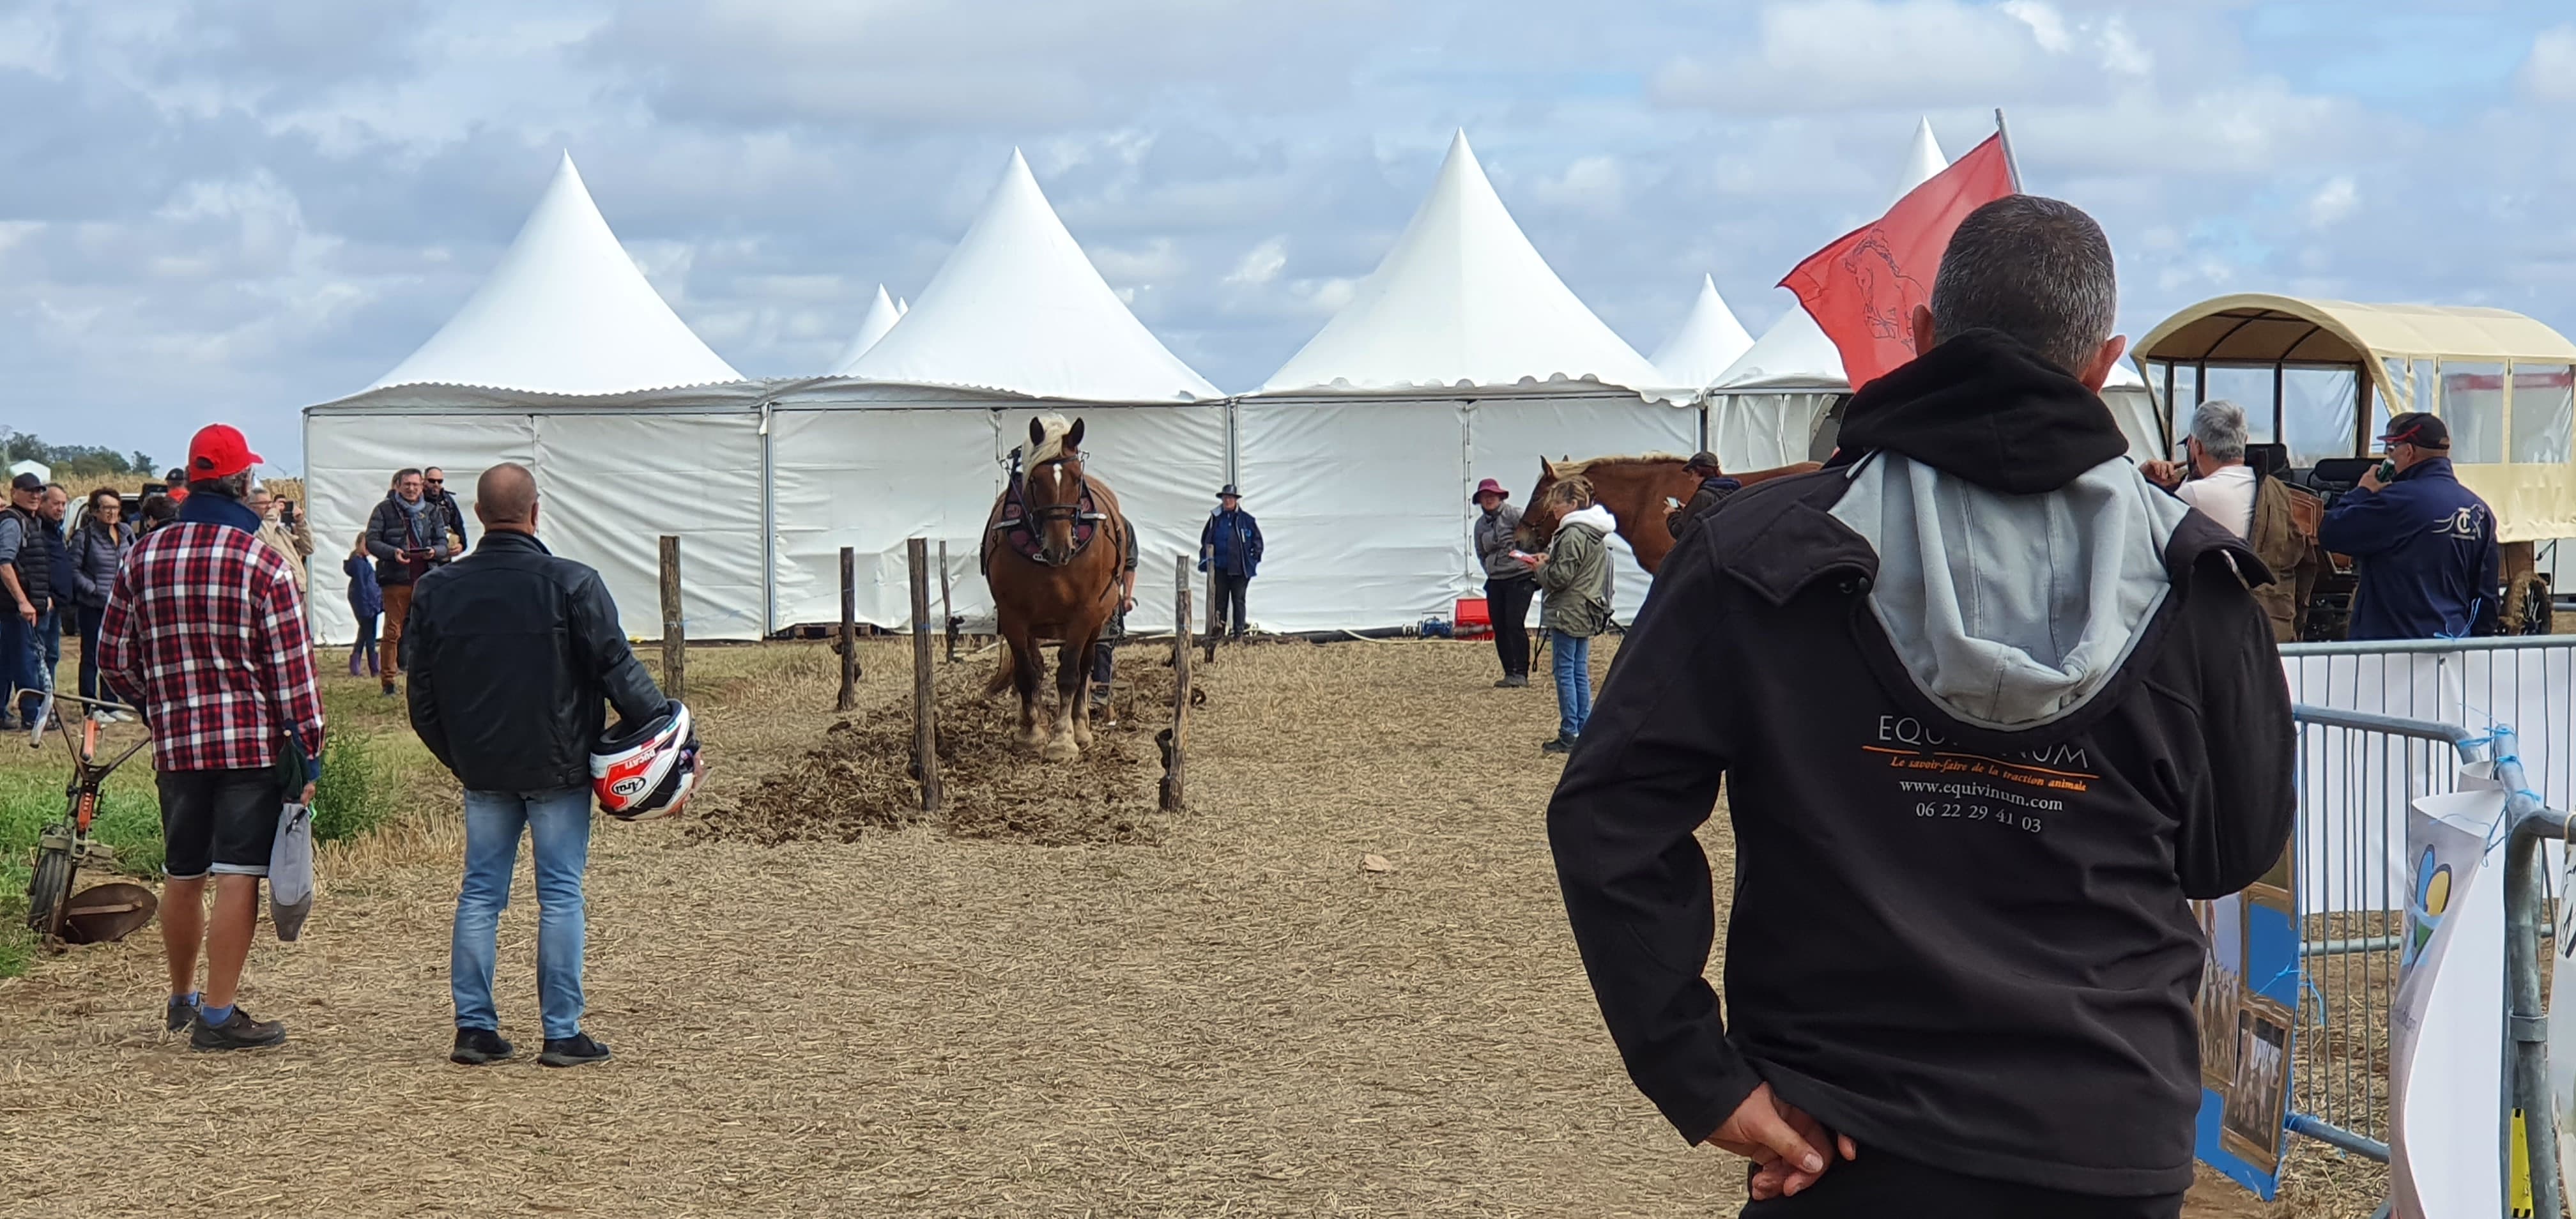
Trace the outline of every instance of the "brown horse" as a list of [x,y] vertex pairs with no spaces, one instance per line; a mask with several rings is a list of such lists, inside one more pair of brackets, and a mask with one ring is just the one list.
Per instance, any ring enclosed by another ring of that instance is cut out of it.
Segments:
[[[1020,742],[1051,761],[1073,761],[1091,741],[1086,692],[1102,627],[1118,607],[1121,569],[1136,541],[1110,488],[1084,471],[1080,450],[1084,423],[1050,415],[1032,419],[1026,463],[996,502],[984,536],[981,559],[1007,649],[1004,666],[987,688],[987,697],[1014,686],[1020,698]],[[1058,642],[1057,709],[1066,723],[1053,726],[1038,697],[1045,667],[1040,645]]]
[[[1683,471],[1687,458],[1666,454],[1648,454],[1639,456],[1603,456],[1581,462],[1542,460],[1542,475],[1526,501],[1519,539],[1524,550],[1542,551],[1553,537],[1559,514],[1558,506],[1550,502],[1549,491],[1561,480],[1581,476],[1592,484],[1595,501],[1610,510],[1617,522],[1617,528],[1646,572],[1655,573],[1675,542],[1666,525],[1667,499],[1685,504],[1698,489],[1699,477]],[[1747,486],[1775,478],[1821,469],[1817,462],[1804,462],[1782,467],[1731,475]]]

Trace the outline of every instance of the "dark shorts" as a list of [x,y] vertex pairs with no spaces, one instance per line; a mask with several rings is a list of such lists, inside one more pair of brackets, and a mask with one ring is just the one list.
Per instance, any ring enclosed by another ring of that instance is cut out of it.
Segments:
[[267,876],[283,799],[274,768],[249,770],[174,771],[157,774],[165,849],[165,875],[172,880],[198,880],[210,873]]

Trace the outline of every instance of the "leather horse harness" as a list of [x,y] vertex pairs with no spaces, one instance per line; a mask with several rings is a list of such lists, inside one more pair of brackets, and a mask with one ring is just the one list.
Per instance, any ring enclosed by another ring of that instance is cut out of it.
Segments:
[[[1015,447],[1010,454],[1011,472],[998,519],[988,530],[987,544],[982,548],[981,567],[989,575],[991,554],[990,537],[997,534],[1009,548],[1031,562],[1046,566],[1066,566],[1088,547],[1110,515],[1099,510],[1087,479],[1077,476],[1075,502],[1032,507],[1027,501],[1021,449]],[[1051,523],[1068,520],[1073,526],[1073,546],[1060,563],[1045,558],[1043,531]],[[1124,531],[1115,531],[1120,545],[1126,545]],[[1066,459],[1059,457],[1038,464],[1059,464]]]

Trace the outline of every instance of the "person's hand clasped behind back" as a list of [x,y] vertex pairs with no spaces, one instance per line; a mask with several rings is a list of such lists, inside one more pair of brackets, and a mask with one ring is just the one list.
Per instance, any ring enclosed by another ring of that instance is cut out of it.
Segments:
[[1849,1136],[1835,1134],[1812,1116],[1778,1098],[1767,1083],[1758,1086],[1705,1142],[1753,1161],[1758,1167],[1750,1183],[1752,1199],[1763,1200],[1801,1192],[1815,1183],[1832,1165],[1827,1153],[1836,1152],[1842,1160],[1856,1159],[1857,1147]]

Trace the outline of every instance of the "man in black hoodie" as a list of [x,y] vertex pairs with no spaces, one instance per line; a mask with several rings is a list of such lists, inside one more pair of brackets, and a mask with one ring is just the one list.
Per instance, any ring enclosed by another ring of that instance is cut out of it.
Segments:
[[[1756,1160],[1747,1216],[2177,1217],[2190,1183],[2200,1085],[2193,1001],[2205,950],[2186,900],[2235,892],[2275,862],[2292,827],[2294,730],[2271,634],[2246,585],[2270,577],[2234,534],[2146,483],[2096,392],[2120,354],[2110,247],[2089,216],[2057,201],[2017,195],[1979,208],[1959,226],[1912,331],[1920,357],[1857,392],[1828,469],[1747,488],[1726,505],[1738,528],[1690,531],[1668,558],[1552,801],[1547,822],[1577,945],[1632,1079],[1683,1135]],[[1696,831],[1724,780],[1737,851],[1726,955],[1724,1020],[1706,971],[1716,903]]]

